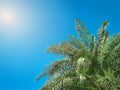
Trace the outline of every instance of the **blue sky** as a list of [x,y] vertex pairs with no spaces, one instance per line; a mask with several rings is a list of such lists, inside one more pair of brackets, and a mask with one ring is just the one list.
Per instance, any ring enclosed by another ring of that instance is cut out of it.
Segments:
[[14,16],[10,20],[9,22],[3,19],[3,23],[0,19],[0,90],[38,90],[40,86],[44,84],[45,83],[45,79],[40,80],[42,81],[37,82],[35,81],[35,77],[41,72],[44,70],[44,66],[49,63],[58,59],[58,57],[51,54],[46,54],[46,50],[50,45],[58,43],[69,38],[67,37],[72,34],[73,35],[77,36],[77,33],[74,26],[75,24],[75,20],[76,18],[80,18],[85,24],[89,29],[92,34],[96,34],[101,25],[104,20],[108,20],[110,23],[108,30],[109,30],[111,35],[120,32],[120,22],[119,24],[120,18],[120,1],[118,0],[0,0],[0,16],[4,11],[8,11]]

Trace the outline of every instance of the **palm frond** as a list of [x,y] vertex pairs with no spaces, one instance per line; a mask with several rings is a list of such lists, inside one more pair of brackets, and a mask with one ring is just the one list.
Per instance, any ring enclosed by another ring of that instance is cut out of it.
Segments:
[[64,56],[68,56],[66,57],[73,58],[79,51],[79,50],[75,48],[70,45],[68,44],[70,43],[63,42],[62,44],[54,45],[52,45],[49,49],[48,47],[48,52],[55,53],[53,54],[58,54]]
[[85,51],[90,50],[90,48],[86,46],[84,46],[86,45],[74,36],[71,35],[69,36],[70,40],[70,44],[74,46],[80,50]]
[[89,32],[86,26],[78,19],[76,19],[76,28],[81,39],[85,44],[86,46],[91,47],[92,37]]
[[100,43],[104,40],[104,36],[106,36],[107,35],[106,30],[105,32],[107,25],[108,27],[109,22],[108,21],[104,21],[104,22],[100,29],[98,33],[98,43]]

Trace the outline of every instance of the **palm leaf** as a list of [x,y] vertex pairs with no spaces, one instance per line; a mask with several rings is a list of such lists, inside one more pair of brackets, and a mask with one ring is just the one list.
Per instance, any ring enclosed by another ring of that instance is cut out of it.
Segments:
[[81,39],[85,44],[86,46],[91,47],[92,37],[89,32],[86,26],[78,19],[76,19],[76,28]]

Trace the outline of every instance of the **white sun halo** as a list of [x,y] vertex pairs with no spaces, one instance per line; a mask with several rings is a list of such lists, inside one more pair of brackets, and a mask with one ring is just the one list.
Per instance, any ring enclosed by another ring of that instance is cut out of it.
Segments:
[[15,16],[14,12],[10,11],[2,11],[0,17],[0,19],[3,25],[15,25],[16,23],[17,18]]
[[6,27],[10,28],[10,27],[14,28],[18,26],[19,26],[20,22],[20,17],[18,13],[17,14],[18,11],[14,9],[9,8],[11,9],[6,8],[8,9],[4,8],[1,8],[3,9],[0,9],[0,25],[1,23],[2,27]]
[[10,36],[13,40],[13,38],[18,36],[19,34],[20,36],[21,29],[20,31],[21,25],[20,20],[20,16],[19,12],[18,14],[19,10],[15,8],[0,8],[0,34],[1,32],[4,37],[5,38],[10,39]]
[[11,12],[5,11],[1,13],[1,18],[3,23],[12,23],[13,21],[13,16]]

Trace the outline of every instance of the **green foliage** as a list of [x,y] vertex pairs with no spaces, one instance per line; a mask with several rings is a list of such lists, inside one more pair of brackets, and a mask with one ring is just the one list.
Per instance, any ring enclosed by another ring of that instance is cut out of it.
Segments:
[[60,55],[61,55],[65,58],[62,60],[56,61],[52,63],[47,67],[46,68],[44,72],[37,77],[37,81],[45,76],[49,76],[49,78],[45,85],[40,89],[43,90],[120,90],[120,34],[117,34],[113,36],[109,36],[109,34],[106,30],[107,25],[109,24],[108,21],[105,21],[102,25],[98,32],[98,35],[95,39],[95,36],[91,35],[85,25],[78,19],[76,21],[76,28],[80,37],[79,39],[73,36],[69,36],[70,40],[63,42],[60,44],[52,45],[48,50],[48,52]]

